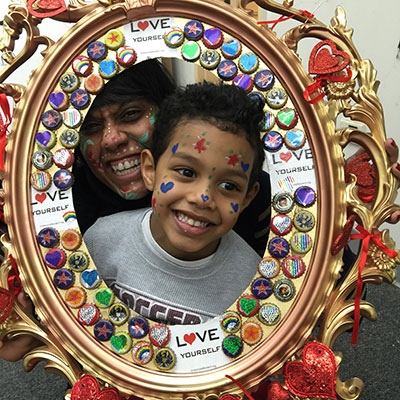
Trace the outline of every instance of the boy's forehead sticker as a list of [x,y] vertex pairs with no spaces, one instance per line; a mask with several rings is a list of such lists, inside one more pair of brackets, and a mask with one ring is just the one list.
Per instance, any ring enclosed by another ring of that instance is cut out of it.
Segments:
[[197,140],[196,143],[192,143],[192,145],[194,148],[199,154],[206,150],[209,147],[210,143],[205,137],[206,136],[206,132],[201,133],[203,134],[197,136]]

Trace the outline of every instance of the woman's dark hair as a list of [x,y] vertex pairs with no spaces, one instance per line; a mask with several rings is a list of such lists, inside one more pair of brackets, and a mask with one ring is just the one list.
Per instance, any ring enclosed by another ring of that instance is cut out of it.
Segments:
[[103,90],[98,94],[92,104],[91,109],[95,109],[114,104],[120,104],[134,99],[141,98],[148,100],[159,106],[164,99],[166,97],[174,91],[176,85],[166,68],[156,59],[149,59],[136,64],[112,78],[105,86]]
[[205,121],[222,130],[245,137],[254,152],[254,161],[249,182],[249,189],[252,187],[261,171],[265,155],[260,136],[260,132],[264,119],[263,105],[248,97],[244,89],[231,85],[216,85],[205,81],[202,83],[189,85],[184,89],[178,89],[164,101],[156,118],[151,147],[155,163],[167,149],[174,131],[179,124],[196,120]]

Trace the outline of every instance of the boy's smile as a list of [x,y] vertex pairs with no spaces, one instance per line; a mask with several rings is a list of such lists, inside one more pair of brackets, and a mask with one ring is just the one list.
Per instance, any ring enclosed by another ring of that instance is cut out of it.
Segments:
[[153,191],[153,212],[150,223],[153,237],[162,248],[175,257],[185,260],[196,260],[213,254],[218,246],[220,238],[232,229],[241,211],[247,206],[257,193],[258,187],[248,188],[249,179],[254,159],[254,152],[244,135],[223,131],[210,123],[200,120],[195,120],[190,122],[180,123],[172,133],[169,146],[159,159],[155,169],[150,151],[146,150],[142,153],[142,172],[147,188]]

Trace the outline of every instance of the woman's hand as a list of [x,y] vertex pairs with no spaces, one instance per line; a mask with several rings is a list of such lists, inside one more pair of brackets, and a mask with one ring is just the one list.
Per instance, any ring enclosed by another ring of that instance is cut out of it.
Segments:
[[[15,339],[9,340],[0,340],[0,358],[9,361],[17,361],[21,359],[28,352],[39,345],[41,345],[39,341],[33,337],[28,335],[23,335]],[[28,312],[33,312],[33,307],[32,302],[27,298],[25,293],[22,289],[18,296],[17,295],[17,300],[23,309]]]

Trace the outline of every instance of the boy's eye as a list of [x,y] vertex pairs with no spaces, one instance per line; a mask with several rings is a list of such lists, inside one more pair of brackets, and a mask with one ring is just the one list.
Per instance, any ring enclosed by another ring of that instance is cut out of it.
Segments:
[[238,186],[230,182],[222,182],[219,186],[223,189],[227,191],[232,191],[239,190]]
[[191,169],[185,168],[181,168],[176,170],[179,174],[185,177],[191,178],[195,177],[195,173]]

